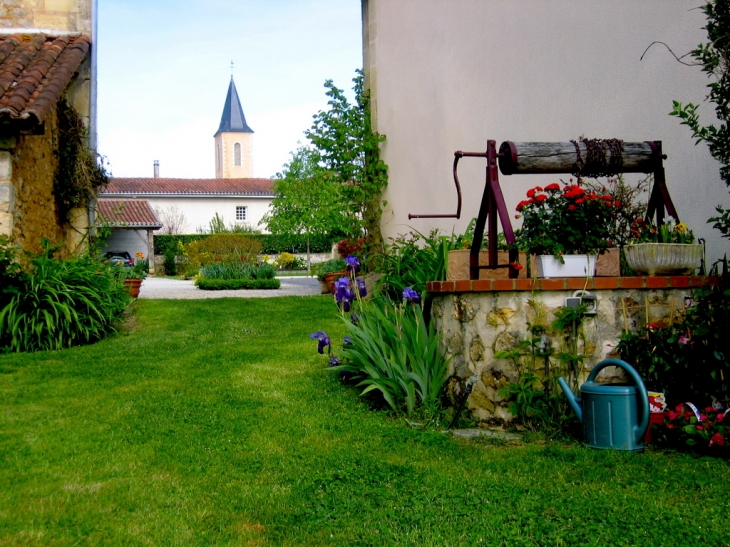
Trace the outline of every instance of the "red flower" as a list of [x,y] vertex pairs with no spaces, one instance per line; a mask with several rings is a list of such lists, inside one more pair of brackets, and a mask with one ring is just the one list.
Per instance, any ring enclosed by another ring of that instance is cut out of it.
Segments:
[[706,428],[703,425],[697,424],[696,427],[697,430],[703,430]]
[[529,190],[528,190],[526,194],[528,198],[533,198],[537,190],[537,188],[533,188]]
[[522,211],[523,208],[531,203],[531,201],[525,200],[523,200],[517,205],[516,210],[519,211],[517,212]]
[[552,183],[548,185],[547,185],[544,190],[547,191],[561,190],[560,189],[560,187],[558,183]]
[[576,206],[572,204],[571,203],[568,207],[568,210],[572,211],[576,210]]
[[612,201],[612,197],[609,195],[601,195],[600,198],[607,201]]
[[523,268],[524,267],[520,264],[516,262],[510,262],[509,265],[514,269],[518,271],[522,270]]
[[581,204],[584,203],[585,200],[582,198],[578,199],[577,199],[575,203],[577,204]]
[[616,207],[620,207],[621,204],[620,201],[616,200],[613,205]]
[[724,436],[720,433],[718,432],[713,435],[710,440],[709,445],[710,446],[714,445],[715,444],[719,446],[723,446],[725,445],[725,441]]
[[542,194],[535,196],[534,200],[539,203],[544,201],[548,198],[547,197],[545,194]]

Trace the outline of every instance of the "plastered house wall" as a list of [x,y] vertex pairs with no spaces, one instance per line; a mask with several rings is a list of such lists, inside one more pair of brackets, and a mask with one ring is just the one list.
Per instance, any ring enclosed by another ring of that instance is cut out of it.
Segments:
[[[237,198],[233,199],[221,198],[192,198],[180,197],[162,198],[145,196],[145,198],[156,211],[165,211],[173,207],[185,216],[185,222],[180,233],[193,234],[200,228],[207,230],[210,222],[217,213],[223,220],[226,226],[244,223],[266,232],[265,228],[257,225],[270,208],[271,198]],[[236,206],[247,206],[245,221],[236,221]],[[158,213],[159,218],[163,217]]]
[[92,0],[4,0],[0,5],[0,29],[32,29],[36,31],[54,31],[91,34],[92,28]]
[[[704,102],[707,80],[698,67],[682,66],[663,45],[655,45],[640,59],[651,42],[663,41],[679,56],[705,41],[703,12],[684,0],[593,0],[586,2],[562,0],[362,0],[365,82],[371,91],[375,129],[386,136],[381,155],[389,167],[389,185],[384,195],[383,231],[388,237],[414,229],[426,234],[433,227],[463,232],[471,218],[476,216],[484,187],[486,165],[484,159],[462,159],[459,170],[464,202],[461,220],[408,219],[408,214],[456,212],[456,193],[451,172],[455,150],[484,152],[488,141],[565,141],[583,136],[590,138],[618,138],[628,141],[662,140],[667,183],[681,219],[689,224],[697,236],[707,239],[709,258],[720,258],[730,247],[706,222],[718,204],[730,205],[727,189],[718,174],[719,165],[703,145],[695,146],[690,130],[669,114],[673,100],[698,103],[703,121],[714,120],[713,106]],[[507,206],[511,213],[530,187],[555,181],[560,177],[499,175]]]

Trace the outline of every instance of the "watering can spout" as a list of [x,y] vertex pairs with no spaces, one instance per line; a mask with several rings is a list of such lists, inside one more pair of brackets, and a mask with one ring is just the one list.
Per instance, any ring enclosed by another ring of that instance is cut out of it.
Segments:
[[562,377],[558,378],[558,382],[568,401],[570,405],[574,411],[578,419],[582,423],[583,421],[583,414],[581,400],[577,398],[569,387],[566,381]]

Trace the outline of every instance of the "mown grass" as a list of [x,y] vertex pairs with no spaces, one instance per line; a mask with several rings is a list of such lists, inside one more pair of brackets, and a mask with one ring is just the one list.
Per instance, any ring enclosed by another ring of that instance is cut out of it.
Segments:
[[730,529],[727,525],[730,470],[727,461],[651,451],[635,454],[588,450],[577,444],[551,442],[519,444],[456,441],[437,432],[410,429],[405,423],[369,409],[328,371],[308,334],[323,328],[336,339],[345,333],[327,297],[137,302],[133,330],[95,345],[57,352],[0,356],[0,545],[419,545],[730,545]]

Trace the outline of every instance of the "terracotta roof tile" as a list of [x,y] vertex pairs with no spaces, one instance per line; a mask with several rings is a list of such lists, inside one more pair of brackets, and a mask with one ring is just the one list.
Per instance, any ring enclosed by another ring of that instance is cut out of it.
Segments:
[[138,196],[157,195],[188,195],[213,196],[224,195],[247,196],[258,196],[262,197],[273,196],[273,179],[257,178],[215,179],[187,179],[165,178],[112,178],[101,194]]
[[91,43],[90,38],[85,35],[50,37],[43,34],[16,34],[0,37],[0,119],[21,120],[37,124],[41,124],[57,103],[87,54]]
[[163,227],[147,200],[123,200],[99,199],[97,203],[97,220],[98,224],[105,223],[112,227],[157,228]]

